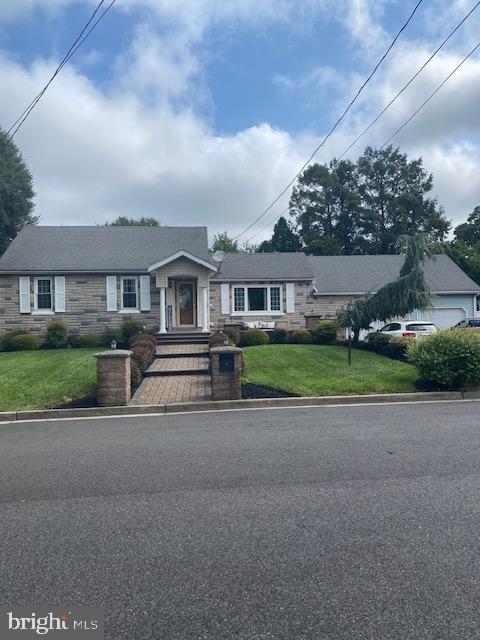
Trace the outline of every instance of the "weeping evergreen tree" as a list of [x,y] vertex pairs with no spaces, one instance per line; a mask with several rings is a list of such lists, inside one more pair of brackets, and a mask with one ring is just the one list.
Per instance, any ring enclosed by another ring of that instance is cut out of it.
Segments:
[[405,316],[416,310],[424,311],[432,305],[432,293],[426,280],[423,268],[426,259],[430,258],[432,255],[427,238],[423,234],[414,236],[403,236],[400,240],[402,253],[406,256],[398,278],[382,287],[374,294],[355,300],[350,315],[345,307],[338,312],[337,318],[340,325],[347,328],[351,322],[354,335],[354,342],[358,341],[359,334],[362,329],[368,330],[374,321],[386,321],[391,318]]

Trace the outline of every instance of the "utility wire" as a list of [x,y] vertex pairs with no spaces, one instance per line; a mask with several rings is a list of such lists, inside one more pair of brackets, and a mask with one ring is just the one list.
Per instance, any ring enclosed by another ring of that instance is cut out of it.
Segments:
[[384,149],[399,132],[403,130],[443,87],[448,81],[461,67],[480,47],[480,41],[462,60],[444,79],[440,84],[430,95],[414,112],[388,139],[380,148]]
[[245,234],[250,229],[271,210],[271,209],[289,189],[319,151],[325,144],[343,120],[366,86],[373,77],[380,66],[396,43],[400,36],[412,20],[418,8],[422,4],[423,0],[419,0],[412,11],[407,20],[403,25],[395,37],[370,74],[361,86],[344,111],[324,138],[298,172],[287,185],[284,189],[262,213],[248,226],[241,232],[232,238],[234,240]]
[[[375,124],[412,83],[420,74],[471,15],[480,5],[478,1],[474,6],[456,26],[412,77],[400,90],[375,118],[355,139],[343,152],[338,158],[340,161],[348,152]],[[415,117],[438,92],[451,77],[475,52],[479,48],[480,44],[471,51],[433,93],[429,97],[391,137],[382,145],[382,149]],[[249,242],[276,222],[286,211],[282,211],[271,223],[249,238],[247,242]]]
[[402,88],[398,92],[374,119],[355,139],[343,152],[338,158],[340,161],[351,149],[378,121],[393,104],[406,90],[447,43],[470,16],[479,6],[480,2],[477,2],[474,6],[460,22],[456,26],[437,48],[433,53]]
[[33,110],[40,100],[48,88],[60,71],[87,39],[92,32],[110,9],[115,4],[116,0],[112,0],[93,24],[94,25],[90,26],[96,15],[106,0],[101,0],[87,22],[47,83],[26,108],[23,112],[11,126],[6,133],[10,140],[13,138]]

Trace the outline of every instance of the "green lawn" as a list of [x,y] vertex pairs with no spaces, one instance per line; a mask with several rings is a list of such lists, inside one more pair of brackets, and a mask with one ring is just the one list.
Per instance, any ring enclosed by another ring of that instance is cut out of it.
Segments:
[[274,389],[284,391],[303,396],[405,392],[415,391],[414,382],[418,376],[413,366],[369,352],[360,350],[352,350],[352,366],[347,365],[347,348],[339,346],[296,345],[265,345],[244,348],[246,368],[245,375],[248,382]]
[[93,354],[102,350],[98,348],[86,349],[44,350],[37,351],[0,353],[0,411],[29,409],[50,408],[91,393],[94,389],[96,382],[96,361]]

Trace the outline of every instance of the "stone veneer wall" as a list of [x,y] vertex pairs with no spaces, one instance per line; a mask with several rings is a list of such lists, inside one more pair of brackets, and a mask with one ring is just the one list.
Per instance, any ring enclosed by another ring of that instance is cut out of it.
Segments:
[[[225,323],[263,321],[275,321],[277,327],[288,329],[302,328],[306,326],[306,318],[310,317],[318,321],[324,319],[335,319],[337,310],[345,306],[352,296],[311,296],[312,285],[308,285],[303,282],[295,282],[295,305],[293,313],[286,313],[280,316],[276,315],[254,315],[232,316],[221,314],[221,283],[210,282],[211,321],[215,328],[222,327]],[[267,281],[261,282],[251,282],[247,284],[261,286],[267,284],[275,285],[279,282]],[[283,283],[283,309],[287,303],[285,299],[286,293],[285,286]],[[234,285],[243,283],[231,283],[230,293],[232,298]]]
[[[18,328],[24,328],[36,334],[43,334],[49,321],[63,320],[68,323],[71,333],[90,333],[101,335],[107,327],[114,329],[119,327],[124,320],[140,320],[151,329],[159,328],[159,290],[155,287],[154,278],[151,276],[151,312],[131,313],[107,312],[106,293],[106,275],[66,275],[65,283],[66,305],[66,311],[50,315],[20,314],[19,299],[19,276],[10,275],[0,275],[0,334]],[[117,276],[117,298],[120,303],[120,278]],[[31,298],[33,311],[33,277],[32,273],[31,282]]]

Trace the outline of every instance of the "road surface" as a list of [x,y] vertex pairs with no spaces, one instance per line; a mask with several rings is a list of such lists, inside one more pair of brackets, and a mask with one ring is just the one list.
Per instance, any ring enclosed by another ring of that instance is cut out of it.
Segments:
[[458,640],[480,638],[480,402],[306,408],[25,423],[0,426],[0,600],[7,605],[105,606],[107,639],[115,640],[326,640],[339,639]]

